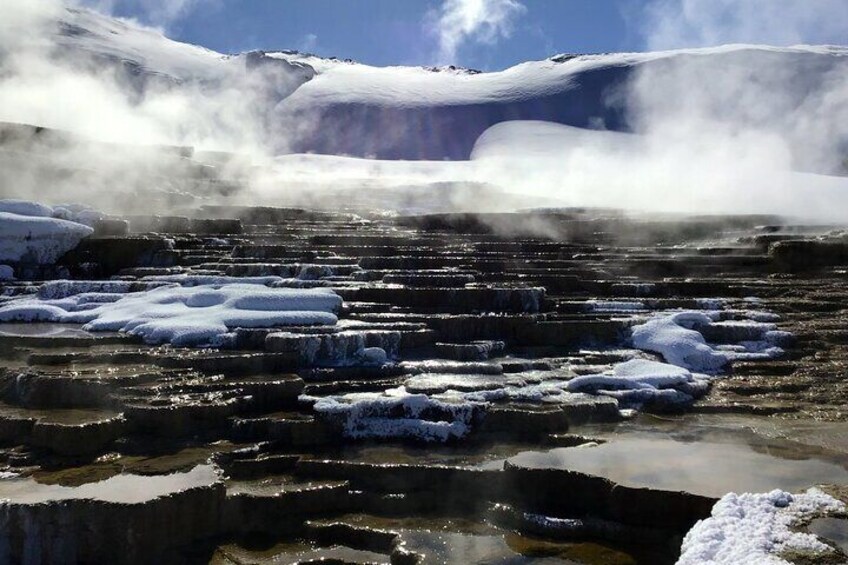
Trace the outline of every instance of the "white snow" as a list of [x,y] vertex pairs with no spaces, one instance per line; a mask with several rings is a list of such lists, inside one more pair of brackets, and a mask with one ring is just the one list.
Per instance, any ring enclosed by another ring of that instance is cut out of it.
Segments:
[[161,31],[142,26],[135,21],[106,17],[94,11],[82,8],[66,9],[61,15],[61,21],[70,27],[85,30],[84,34],[63,34],[54,38],[61,47],[68,50],[78,50],[96,55],[112,57],[117,60],[132,61],[144,69],[149,69],[153,72],[183,80],[192,79],[211,79],[219,76],[221,67],[227,64],[226,56],[204,48],[171,40],[163,36]]
[[52,207],[41,203],[18,199],[0,199],[0,211],[25,216],[36,217],[55,218],[92,226],[95,221],[104,218],[105,214],[85,205],[77,204],[62,204]]
[[0,199],[0,212],[4,212],[14,214],[25,216],[40,217],[53,217],[53,208],[39,203],[17,199]]
[[342,299],[329,289],[275,289],[249,284],[229,284],[221,286],[202,286],[188,287],[166,286],[146,291],[117,296],[113,293],[81,293],[58,299],[22,299],[10,301],[0,307],[0,322],[27,321],[43,321],[67,323],[84,323],[83,329],[90,331],[119,331],[139,336],[149,343],[168,343],[179,346],[216,345],[232,328],[271,327],[298,325],[334,325],[337,321],[336,313],[341,307]]
[[43,300],[61,299],[80,294],[118,294],[148,290],[174,283],[150,281],[144,282],[118,280],[52,280],[44,283],[38,287],[37,296]]
[[[785,352],[778,345],[791,339],[791,333],[776,330],[774,324],[749,320],[714,321],[719,312],[708,313],[697,311],[681,311],[670,313],[662,313],[631,329],[631,336],[634,347],[661,355],[667,363],[701,373],[714,374],[720,372],[732,360],[765,360],[780,357]],[[710,345],[699,330],[712,326],[739,337],[738,344]]]
[[105,215],[86,206],[70,204],[54,207],[31,201],[16,199],[0,199],[0,261],[51,264],[93,232],[90,226]]
[[714,320],[703,312],[693,311],[684,311],[656,317],[632,328],[632,341],[636,348],[661,354],[668,363],[700,372],[716,372],[722,369],[729,361],[728,357],[707,344],[702,334],[697,331],[698,327],[710,325]]
[[[363,393],[317,399],[313,409],[320,414],[340,422],[347,437],[356,438],[409,438],[427,441],[444,441],[461,438],[469,432],[475,412],[483,406],[473,402],[446,402],[431,398],[423,394],[411,394],[402,387],[379,393]],[[301,397],[310,401],[311,397]]]
[[778,490],[761,494],[727,494],[714,506],[710,518],[699,521],[685,536],[678,565],[734,565],[743,564],[783,565],[789,563],[779,557],[780,552],[794,550],[815,553],[827,552],[830,548],[811,534],[792,531],[792,525],[815,516],[846,510],[843,503],[817,489],[810,489],[806,493],[794,494]]
[[633,359],[615,365],[611,374],[607,375],[588,375],[575,377],[568,382],[568,390],[579,391],[608,386],[615,388],[664,388],[694,382],[694,377],[688,370],[672,365],[644,359]]
[[610,373],[595,375],[578,376],[568,381],[566,388],[572,392],[585,392],[610,396],[629,406],[638,405],[651,401],[661,400],[673,404],[682,404],[691,403],[695,394],[706,392],[709,378],[705,375],[693,374],[687,369],[669,364],[643,359],[632,359],[615,365]]
[[64,220],[39,216],[23,215],[7,212],[0,212],[0,261],[9,262],[23,262],[41,264],[53,264],[64,254],[77,246],[81,240],[93,233],[92,228],[81,224]]
[[696,301],[698,308],[706,310],[721,310],[725,307],[727,300],[722,298],[697,298]]
[[[621,106],[635,95],[626,91],[630,79],[646,70],[653,72],[695,67],[720,94],[710,91],[708,108],[726,108],[724,96],[741,101],[730,117],[748,109],[747,101],[754,100],[757,126],[775,121],[793,132],[798,122],[815,134],[820,118],[839,114],[831,111],[805,112],[834,97],[833,109],[843,110],[842,97],[825,95],[834,78],[844,76],[848,57],[847,48],[802,46],[780,48],[740,45],[662,52],[585,55],[526,62],[498,72],[475,73],[414,67],[375,67],[295,53],[258,53],[230,56],[167,39],[158,31],[82,8],[62,11],[46,28],[56,31],[49,37],[23,33],[29,40],[54,40],[57,52],[72,60],[85,61],[89,54],[100,64],[132,69],[140,77],[162,77],[167,96],[140,105],[110,84],[106,91],[116,99],[108,114],[130,120],[84,119],[87,114],[102,119],[101,97],[80,96],[103,77],[91,76],[78,87],[71,113],[49,102],[52,82],[43,80],[45,95],[28,97],[22,108],[4,108],[7,119],[78,130],[97,138],[122,139],[129,128],[134,138],[212,146],[267,144],[274,153],[286,152],[267,187],[269,198],[306,177],[318,184],[336,185],[341,177],[369,187],[424,182],[496,184],[535,202],[542,195],[579,206],[612,205],[705,213],[723,211],[790,212],[808,210],[833,215],[848,183],[844,178],[788,172],[737,175],[732,147],[706,135],[721,125],[708,122],[681,140],[642,126],[642,115],[630,116]],[[733,98],[734,90],[721,87],[728,79],[708,81],[722,69],[773,70],[783,81],[738,81],[761,89]],[[700,96],[681,96],[658,86],[650,99],[659,106],[686,101],[699,110]],[[776,82],[782,91],[774,95],[781,103],[760,104],[762,89]],[[251,112],[242,115],[234,101],[249,99]],[[183,108],[187,117],[174,123],[171,106]],[[783,147],[767,148],[784,164],[793,160],[779,151]],[[616,133],[635,126],[647,136]],[[680,80],[682,90],[698,88]],[[236,135],[257,130],[265,135]],[[762,143],[739,144],[759,149]],[[735,133],[718,139],[734,141]]]
[[602,313],[632,312],[645,310],[646,306],[643,302],[635,301],[620,301],[598,300],[590,300],[585,302],[591,311]]

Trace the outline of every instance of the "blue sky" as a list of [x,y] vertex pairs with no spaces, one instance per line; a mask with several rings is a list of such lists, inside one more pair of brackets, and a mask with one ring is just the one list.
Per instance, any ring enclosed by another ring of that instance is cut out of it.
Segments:
[[162,27],[170,37],[228,53],[257,49],[296,49],[378,65],[405,64],[454,64],[486,70],[500,69],[526,60],[539,59],[562,52],[583,53],[618,51],[638,51],[654,48],[702,46],[731,42],[784,44],[848,42],[843,24],[848,20],[848,0],[106,0],[111,13]]

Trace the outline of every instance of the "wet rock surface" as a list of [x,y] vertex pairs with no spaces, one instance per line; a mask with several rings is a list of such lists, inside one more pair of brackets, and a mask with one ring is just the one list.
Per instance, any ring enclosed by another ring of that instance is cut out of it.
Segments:
[[[717,419],[754,418],[803,440],[778,445],[749,438],[752,450],[711,452],[778,468],[775,477],[802,467],[811,484],[840,481],[848,450],[838,426],[845,422],[847,261],[840,236],[782,227],[776,218],[742,217],[655,220],[589,210],[559,210],[498,215],[368,216],[282,208],[206,207],[172,215],[116,218],[60,260],[67,281],[18,280],[1,283],[0,307],[23,300],[60,301],[86,294],[100,302],[171,286],[216,286],[244,282],[272,289],[330,289],[344,300],[336,324],[231,327],[210,347],[192,349],[152,344],[124,333],[87,331],[74,324],[0,322],[0,464],[9,477],[0,479],[3,559],[13,562],[310,562],[471,563],[495,557],[530,564],[539,556],[565,563],[674,563],[685,531],[709,514],[720,490],[669,480],[674,461],[691,441],[695,461],[712,439],[690,422],[675,432],[675,446],[635,435],[639,413],[679,419],[684,412]],[[634,328],[684,312],[684,322],[664,329],[686,333],[698,355],[668,350],[660,338],[640,347]],[[646,483],[604,467],[604,462],[641,450],[644,458],[668,462]],[[840,523],[818,522],[810,528],[837,539]],[[548,224],[543,236],[517,227]],[[456,544],[469,544],[465,558],[453,552]],[[764,464],[757,450],[778,454]],[[656,368],[683,358],[674,371]],[[719,488],[748,488],[732,479]]]

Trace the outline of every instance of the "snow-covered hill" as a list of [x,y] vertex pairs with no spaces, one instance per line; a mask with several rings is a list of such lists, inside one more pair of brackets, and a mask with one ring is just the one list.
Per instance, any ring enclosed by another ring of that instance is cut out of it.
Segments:
[[[524,195],[577,205],[632,206],[665,210],[819,212],[841,209],[832,202],[848,192],[844,178],[808,174],[837,172],[848,153],[848,48],[828,46],[777,47],[733,45],[714,48],[647,53],[563,55],[525,63],[495,73],[452,68],[379,67],[288,51],[260,51],[227,55],[170,40],[157,31],[54,0],[9,0],[0,7],[0,120],[59,128],[100,140],[134,144],[167,144],[248,154],[253,157],[232,159],[232,153],[204,153],[215,172],[189,162],[192,182],[179,184],[178,191],[192,191],[196,178],[248,182],[251,201],[273,204],[283,191],[289,205],[307,191],[311,203],[323,188],[404,189],[418,195],[418,187],[487,186]],[[115,158],[95,146],[44,156],[39,148],[25,163],[51,162],[51,179],[58,170],[100,169],[99,186],[121,177],[125,193],[140,185],[172,193],[172,180],[185,175],[184,157],[174,152],[166,169],[157,157],[137,168],[125,158],[111,168],[102,164]],[[0,147],[0,158],[14,169],[21,160],[7,147]],[[0,180],[46,178],[5,170]],[[242,198],[238,191],[225,186],[212,197]],[[31,186],[16,183],[14,196],[28,196]],[[265,156],[260,175],[249,164]],[[66,191],[84,197],[92,190]]]
[[[642,128],[644,114],[664,104],[674,107],[692,96],[693,76],[715,87],[708,105],[732,111],[723,118],[743,116],[759,125],[772,121],[783,122],[791,111],[820,103],[817,95],[833,83],[835,77],[848,75],[848,49],[836,47],[783,47],[736,46],[670,52],[565,56],[529,62],[498,72],[479,73],[450,68],[396,67],[383,68],[289,52],[258,52],[229,56],[167,39],[156,31],[81,8],[66,8],[42,16],[53,24],[54,53],[67,62],[93,61],[99,66],[114,64],[125,81],[141,91],[148,83],[201,84],[204,96],[215,97],[237,89],[244,96],[227,98],[227,105],[242,103],[253,106],[251,113],[262,122],[263,140],[273,145],[273,152],[319,153],[390,159],[467,159],[478,137],[490,126],[507,120],[540,120],[576,126],[625,131]],[[660,92],[645,93],[636,76],[666,77],[655,86]],[[0,120],[33,121],[26,115],[9,116],[10,109],[0,110]],[[724,80],[738,83],[732,88],[724,88]]]
[[[324,65],[313,80],[304,84],[277,108],[285,115],[308,114],[315,122],[299,131],[292,144],[293,151],[370,156],[386,159],[467,159],[476,140],[490,125],[509,120],[542,120],[575,126],[627,131],[639,127],[645,104],[667,103],[672,106],[691,94],[692,78],[715,79],[714,86],[741,76],[744,82],[731,89],[716,92],[712,104],[732,109],[735,103],[754,104],[750,97],[763,96],[754,117],[758,123],[770,120],[783,121],[790,110],[814,103],[815,95],[835,76],[848,74],[848,49],[827,47],[776,48],[752,46],[729,46],[720,48],[654,53],[592,55],[554,58],[524,63],[500,72],[476,74],[405,67],[378,68],[357,64]],[[681,84],[656,84],[658,92],[644,92],[638,79],[655,75],[680,78]],[[776,94],[782,98],[774,108],[769,101]],[[741,101],[737,94],[742,85],[747,94]],[[301,62],[301,57],[291,56],[286,59]]]

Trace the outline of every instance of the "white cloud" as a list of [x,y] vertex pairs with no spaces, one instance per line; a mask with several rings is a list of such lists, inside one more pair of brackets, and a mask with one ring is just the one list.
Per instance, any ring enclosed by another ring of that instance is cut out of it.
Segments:
[[519,0],[444,0],[440,8],[428,14],[428,27],[438,38],[438,64],[451,64],[456,63],[457,54],[461,46],[469,41],[486,44],[495,44],[499,39],[511,37],[514,21],[526,12],[526,7]]
[[318,44],[318,36],[313,33],[307,33],[302,39],[298,45],[297,49],[301,52],[308,53],[313,53],[317,50]]
[[848,26],[848,3],[844,0],[651,0],[642,13],[640,34],[644,37],[646,47],[652,50],[691,47],[710,46],[732,43],[749,43],[779,45],[834,43],[845,43]]

